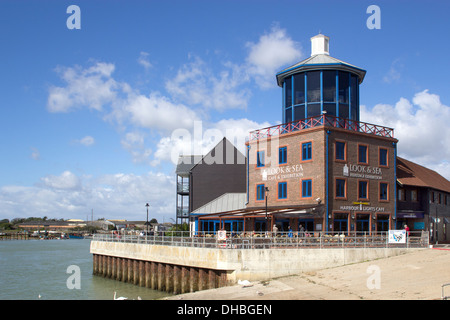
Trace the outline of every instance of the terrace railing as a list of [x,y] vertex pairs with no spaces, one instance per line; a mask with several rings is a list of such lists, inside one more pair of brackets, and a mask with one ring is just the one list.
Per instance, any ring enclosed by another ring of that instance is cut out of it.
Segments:
[[252,141],[271,137],[312,128],[326,126],[364,133],[383,137],[394,138],[394,129],[382,126],[339,117],[324,114],[322,115],[308,118],[300,120],[256,130],[250,132],[249,142]]
[[429,234],[427,231],[411,232],[406,238],[406,243],[389,243],[388,236],[388,232],[352,232],[348,233],[318,232],[309,233],[307,232],[277,232],[276,234],[269,232],[224,232],[220,233],[198,232],[165,231],[163,232],[153,232],[146,235],[142,235],[130,234],[122,232],[114,234],[95,234],[92,240],[99,241],[132,243],[154,245],[176,246],[210,248],[235,249],[278,249],[301,248],[397,248],[425,248],[429,246]]

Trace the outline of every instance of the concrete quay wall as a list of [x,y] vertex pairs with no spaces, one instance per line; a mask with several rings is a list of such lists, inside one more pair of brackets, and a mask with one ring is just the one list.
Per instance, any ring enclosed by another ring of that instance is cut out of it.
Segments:
[[398,255],[415,250],[424,249],[398,248],[343,248],[309,249],[304,248],[250,249],[201,248],[98,241],[93,240],[91,244],[91,252],[94,256],[93,273],[168,292],[181,293],[213,288],[234,284],[239,280],[255,281],[297,274],[304,272],[339,266]]

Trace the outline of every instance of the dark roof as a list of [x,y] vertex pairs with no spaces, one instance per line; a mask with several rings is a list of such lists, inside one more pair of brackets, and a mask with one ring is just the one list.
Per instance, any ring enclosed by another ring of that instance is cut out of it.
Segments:
[[397,179],[400,184],[404,185],[431,188],[442,191],[450,193],[450,181],[449,181],[438,173],[437,172],[405,159],[397,156]]
[[184,175],[189,174],[190,170],[200,161],[202,160],[203,156],[197,155],[189,155],[187,156],[179,156],[178,163],[176,169],[176,174],[180,175]]

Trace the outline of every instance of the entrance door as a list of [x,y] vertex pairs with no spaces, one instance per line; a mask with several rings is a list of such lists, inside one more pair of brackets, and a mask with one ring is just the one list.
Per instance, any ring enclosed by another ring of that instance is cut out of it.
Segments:
[[348,214],[346,213],[339,213],[334,215],[334,221],[333,228],[335,232],[347,232],[348,230]]
[[357,214],[356,217],[356,230],[358,233],[369,232],[370,230],[370,215],[368,214]]
[[302,225],[303,227],[305,232],[313,232],[314,230],[314,220],[310,219],[303,219],[298,221],[299,223],[298,230],[302,229],[301,228]]

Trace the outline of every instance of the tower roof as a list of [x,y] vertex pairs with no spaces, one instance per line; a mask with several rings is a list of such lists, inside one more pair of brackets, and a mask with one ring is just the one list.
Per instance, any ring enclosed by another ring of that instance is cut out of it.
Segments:
[[338,70],[350,72],[357,75],[359,78],[359,83],[361,84],[365,76],[366,72],[365,70],[343,61],[329,55],[329,37],[320,34],[311,38],[311,56],[279,72],[276,76],[278,85],[282,88],[284,78],[296,73],[308,71],[328,69],[333,70]]

